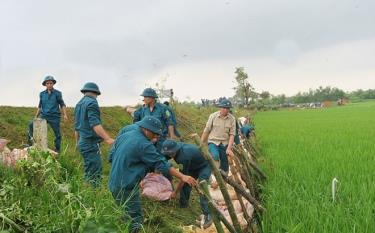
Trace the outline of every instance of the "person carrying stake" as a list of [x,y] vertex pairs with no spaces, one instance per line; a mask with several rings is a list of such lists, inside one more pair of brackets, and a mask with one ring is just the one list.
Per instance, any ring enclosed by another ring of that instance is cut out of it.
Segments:
[[77,146],[84,160],[84,173],[85,171],[84,179],[95,188],[100,186],[102,175],[102,167],[101,154],[99,146],[99,143],[103,141],[110,145],[113,144],[114,141],[108,134],[102,126],[99,106],[97,100],[97,96],[101,94],[98,85],[92,82],[87,82],[80,91],[85,95],[77,104],[75,108],[75,134],[77,142]]
[[233,146],[236,127],[236,122],[235,117],[231,114],[229,112],[232,105],[230,101],[226,99],[222,99],[218,105],[220,110],[211,114],[206,124],[205,128],[201,137],[201,141],[204,143],[208,142],[208,148],[209,152],[215,161],[217,167],[225,172],[229,172],[229,165],[227,156],[233,156],[232,148]]
[[[189,144],[175,141],[167,139],[163,144],[162,149],[162,154],[169,158],[173,158],[178,165],[183,165],[182,173],[191,176],[196,179],[200,181],[205,180],[208,182],[211,175],[211,168],[199,149],[194,145]],[[172,194],[171,198],[176,198],[178,192],[180,192],[180,198],[179,200],[180,208],[187,208],[190,196],[191,190],[191,186],[190,186],[182,181],[181,180],[177,187]],[[200,204],[202,212],[204,216],[204,220],[203,227],[205,229],[211,225],[213,221],[209,211],[208,200],[204,197],[200,195]]]
[[[39,97],[39,103],[37,111],[35,115],[35,119],[39,117],[46,120],[51,127],[54,133],[55,137],[54,143],[55,145],[55,151],[60,154],[61,144],[61,134],[60,130],[61,112],[62,110],[64,119],[66,122],[68,119],[66,111],[66,106],[64,102],[62,97],[62,93],[58,90],[53,88],[57,81],[50,75],[45,77],[44,82],[43,80],[42,85],[46,87],[46,90],[40,92]],[[28,142],[30,146],[33,144],[33,121],[30,121],[28,129]]]
[[150,168],[157,170],[165,175],[171,175],[176,177],[188,185],[196,186],[197,182],[193,177],[182,174],[170,165],[164,156],[157,152],[156,148],[153,144],[157,141],[162,133],[162,124],[158,119],[152,116],[145,116],[142,120],[131,125],[131,129],[125,131],[117,137],[111,151],[112,154],[110,159],[112,163],[109,180],[109,188],[116,203],[120,206],[124,208],[124,222],[130,222],[130,233],[139,232],[142,227],[143,217],[141,207],[140,193],[139,188],[141,180],[145,177],[146,173]]

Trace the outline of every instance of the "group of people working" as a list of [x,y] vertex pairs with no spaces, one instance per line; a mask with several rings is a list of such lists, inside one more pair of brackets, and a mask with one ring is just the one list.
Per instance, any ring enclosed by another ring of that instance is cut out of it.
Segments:
[[[130,223],[130,232],[138,232],[142,227],[143,220],[140,195],[140,183],[147,173],[154,171],[161,173],[168,178],[177,177],[180,181],[170,197],[175,198],[180,193],[179,203],[181,208],[187,208],[192,187],[197,185],[199,181],[204,180],[208,182],[211,175],[211,168],[197,146],[177,141],[179,134],[176,127],[176,118],[171,108],[164,104],[157,102],[158,95],[153,88],[146,88],[142,93],[144,105],[137,109],[133,114],[134,120],[133,124],[123,127],[115,139],[109,136],[102,124],[97,98],[101,93],[97,84],[88,81],[82,88],[83,97],[76,105],[74,111],[75,120],[74,124],[77,147],[84,160],[84,179],[95,188],[100,186],[102,175],[102,164],[101,153],[99,143],[104,142],[112,146],[108,159],[111,166],[109,181],[109,189],[116,203],[124,209],[124,220]],[[225,172],[229,172],[228,156],[233,155],[232,148],[239,131],[236,119],[230,112],[232,106],[230,100],[224,99],[218,105],[220,110],[211,114],[208,119],[201,138],[202,142],[208,144],[209,152],[219,168]],[[64,119],[68,119],[65,105],[61,92],[55,89],[56,80],[51,76],[47,76],[41,84],[47,88],[40,93],[40,99],[36,116],[45,119],[52,128],[55,135],[55,150],[60,153],[61,145],[60,123],[62,111]],[[207,199],[201,195],[200,200],[201,209],[204,215],[204,228],[208,227],[213,223],[209,212]],[[169,163],[168,159],[172,159],[178,164],[182,165],[182,171],[177,170]],[[33,141],[32,122],[29,126],[29,141]]]

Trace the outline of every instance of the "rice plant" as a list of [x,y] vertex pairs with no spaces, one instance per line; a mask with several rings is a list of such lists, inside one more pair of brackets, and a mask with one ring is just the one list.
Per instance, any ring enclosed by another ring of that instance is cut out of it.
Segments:
[[[267,210],[263,218],[263,227],[265,232],[338,232],[342,233],[347,232],[375,232],[375,128],[375,101],[368,102],[324,109],[289,110],[262,112],[257,114],[255,118],[258,143],[264,156],[263,167],[267,171],[269,178],[263,189],[263,197]],[[332,200],[332,181],[335,178],[340,182],[336,184],[335,201]]]

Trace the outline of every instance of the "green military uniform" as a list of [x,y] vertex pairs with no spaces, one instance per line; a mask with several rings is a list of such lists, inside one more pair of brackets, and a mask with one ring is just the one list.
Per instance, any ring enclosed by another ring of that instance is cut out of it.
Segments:
[[161,134],[161,124],[159,120],[151,116],[147,116],[126,130],[116,138],[114,145],[112,146],[110,158],[112,165],[109,181],[109,188],[117,204],[124,207],[125,221],[131,221],[130,228],[131,232],[137,232],[141,227],[143,220],[139,188],[139,183],[145,176],[149,169],[155,169],[166,175],[169,174],[170,165],[165,158],[165,157],[157,152],[155,147],[152,143],[143,133],[140,127],[147,129],[157,134]]
[[[54,139],[55,148],[56,152],[60,153],[61,147],[61,136],[60,127],[61,115],[60,108],[64,107],[66,106],[64,102],[62,97],[62,93],[58,90],[52,89],[50,93],[46,90],[40,92],[39,97],[39,103],[38,107],[41,111],[39,117],[46,120],[51,127],[55,135],[55,141]],[[33,141],[33,122],[29,122],[28,133],[28,139],[30,146]],[[51,76],[46,76],[42,84],[45,87],[47,81],[51,81],[56,83],[56,80]]]
[[[102,177],[102,167],[101,154],[99,144],[102,140],[102,138],[96,134],[93,128],[98,125],[102,124],[101,122],[100,111],[98,103],[95,97],[87,95],[85,95],[77,104],[74,111],[75,117],[75,130],[79,133],[78,148],[84,160],[84,169],[85,173],[84,178],[85,180],[93,185],[93,187],[97,187],[100,185]],[[86,83],[84,87],[80,92],[94,92],[100,94],[99,89],[95,83]]]
[[[156,118],[161,122],[162,126],[162,133],[157,143],[156,144],[157,149],[160,153],[162,144],[168,136],[168,128],[170,125],[174,125],[172,120],[170,111],[168,110],[166,105],[159,103],[155,103],[154,108],[153,106],[152,112],[148,106],[143,106],[138,109],[136,114],[134,114],[134,121],[132,122],[137,122],[141,120],[146,116],[152,116]],[[146,88],[141,95],[142,96],[147,97],[156,98],[158,97],[155,91],[151,88]]]

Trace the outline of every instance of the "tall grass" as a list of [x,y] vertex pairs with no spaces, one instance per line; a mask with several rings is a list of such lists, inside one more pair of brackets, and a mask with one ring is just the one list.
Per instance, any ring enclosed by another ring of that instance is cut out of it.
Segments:
[[[69,122],[62,122],[62,153],[53,164],[47,154],[35,152],[37,160],[26,163],[16,169],[8,169],[0,165],[0,212],[20,226],[27,232],[127,232],[127,224],[121,221],[123,211],[121,207],[116,206],[107,186],[110,167],[108,160],[108,152],[109,148],[106,144],[102,146],[103,174],[103,184],[101,188],[94,190],[83,182],[83,162],[81,156],[75,149],[73,121],[73,114],[72,109],[68,108]],[[196,217],[201,213],[197,196],[193,193],[189,209],[179,209],[176,201],[161,203],[142,198],[143,211],[145,220],[143,232],[181,232],[180,226],[194,224]],[[25,143],[28,122],[32,119],[35,113],[35,108],[0,107],[0,138],[6,138],[10,140],[9,148],[21,148]],[[109,131],[112,137],[116,136],[120,128],[131,123],[132,119],[119,107],[106,107],[101,109],[104,128]],[[0,230],[10,230],[10,226],[0,215]],[[53,132],[49,128],[48,135],[49,146],[53,149]],[[39,179],[44,171],[49,171],[47,182],[40,182]],[[184,127],[180,127],[181,131],[185,132],[190,131]],[[69,187],[68,192],[60,190],[64,187]],[[188,111],[186,117],[193,116]],[[24,175],[26,170],[29,175]]]
[[[258,113],[255,118],[258,143],[265,158],[263,165],[269,176],[267,183],[265,184],[263,196],[267,210],[263,218],[263,225],[265,232],[341,232],[375,232],[375,106],[375,102],[353,104],[342,107],[336,107],[327,109],[291,110]],[[339,180],[336,203],[333,203],[331,196],[331,181],[335,176]]]

